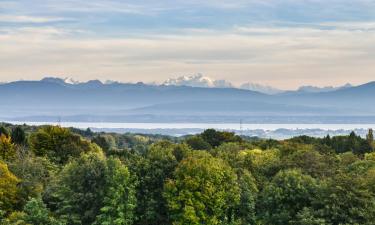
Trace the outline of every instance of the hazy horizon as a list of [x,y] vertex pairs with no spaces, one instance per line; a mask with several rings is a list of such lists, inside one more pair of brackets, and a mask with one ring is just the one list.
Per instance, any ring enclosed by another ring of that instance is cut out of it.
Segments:
[[[365,84],[372,82],[375,82],[375,80],[370,80],[364,83],[355,84],[349,83],[342,83],[335,86],[331,85],[317,86],[308,83],[297,86],[293,88],[287,89],[280,88],[275,86],[272,86],[266,83],[257,83],[249,81],[248,82],[244,81],[243,83],[234,83],[230,80],[216,80],[212,78],[199,73],[198,74],[179,76],[171,77],[165,80],[161,81],[152,81],[148,82],[140,80],[136,81],[126,81],[105,79],[101,79],[93,77],[93,78],[85,80],[79,80],[72,77],[67,77],[50,75],[46,75],[40,78],[32,79],[14,79],[5,81],[1,81],[0,84],[4,84],[9,83],[21,81],[39,81],[47,79],[59,79],[67,83],[75,84],[86,83],[91,81],[95,81],[97,80],[104,84],[118,83],[129,84],[133,84],[142,83],[148,85],[169,85],[182,86],[201,87],[205,87],[198,84],[167,84],[169,80],[176,81],[183,78],[193,79],[200,76],[204,79],[209,79],[210,82],[217,82],[224,81],[231,86],[227,87],[236,88],[241,88],[241,85],[251,84],[255,85],[259,85],[260,87],[267,88],[274,88],[281,91],[296,91],[303,87],[322,88],[336,88],[345,87],[346,85],[357,86]],[[215,89],[215,86],[211,87]]]
[[316,0],[278,0],[204,1],[138,1],[96,0],[90,1],[24,0],[6,1],[0,1],[0,81],[23,79],[29,80],[40,79],[46,76],[71,77],[82,81],[95,79],[128,82],[161,82],[169,78],[200,73],[218,80],[224,79],[236,84],[247,82],[264,84],[283,89],[293,89],[305,84],[317,86],[337,86],[347,83],[356,85],[368,82],[373,79],[375,68],[375,12],[375,2],[367,0],[330,0],[326,1]]

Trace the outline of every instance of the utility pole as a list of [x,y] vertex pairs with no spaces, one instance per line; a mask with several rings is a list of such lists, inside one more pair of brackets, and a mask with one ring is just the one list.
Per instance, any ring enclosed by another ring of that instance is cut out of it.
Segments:
[[240,119],[240,135],[242,136],[243,135],[242,132],[242,119]]

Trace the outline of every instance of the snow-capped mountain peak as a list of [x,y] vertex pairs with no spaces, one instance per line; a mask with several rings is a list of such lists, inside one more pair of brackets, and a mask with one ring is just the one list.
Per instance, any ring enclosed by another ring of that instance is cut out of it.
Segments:
[[215,80],[208,77],[202,75],[202,74],[198,73],[198,74],[187,76],[181,76],[177,78],[171,78],[167,80],[163,83],[164,85],[185,86],[200,87],[221,88],[226,88],[233,87],[233,85],[229,82],[225,80]]
[[256,83],[251,83],[249,82],[247,83],[242,84],[239,88],[242,89],[255,91],[268,94],[278,94],[283,92],[284,91],[270,86],[258,84]]

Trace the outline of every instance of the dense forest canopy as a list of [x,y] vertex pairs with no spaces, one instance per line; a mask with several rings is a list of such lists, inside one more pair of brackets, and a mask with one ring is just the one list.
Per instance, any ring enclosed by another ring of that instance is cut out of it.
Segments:
[[176,138],[158,135],[103,133],[53,126],[16,126],[9,124],[0,124],[0,224],[75,225],[81,224],[108,225],[165,225],[206,224],[210,225],[283,224],[308,225],[320,224],[375,224],[375,156],[373,131],[369,130],[367,137],[362,139],[353,132],[347,136],[316,138],[302,136],[282,141],[251,138],[228,132],[209,129],[200,134]]

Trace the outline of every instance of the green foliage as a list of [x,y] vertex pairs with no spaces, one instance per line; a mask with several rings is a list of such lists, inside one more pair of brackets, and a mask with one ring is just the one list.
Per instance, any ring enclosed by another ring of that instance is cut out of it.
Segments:
[[90,153],[83,155],[77,159],[67,164],[60,173],[56,193],[58,199],[57,212],[61,217],[68,221],[69,224],[90,224],[95,221],[96,217],[100,211],[105,193],[106,181],[106,159],[102,154],[96,153]]
[[319,216],[325,219],[330,224],[372,224],[375,218],[375,200],[374,195],[366,185],[366,180],[361,177],[351,175],[351,176],[344,174],[339,174],[327,182],[320,191],[319,196],[314,202],[315,208],[318,208],[317,212]]
[[297,144],[299,145],[293,146],[287,145],[288,150],[283,149],[284,152],[287,151],[289,152],[286,154],[282,154],[281,161],[282,167],[286,169],[290,169],[297,168],[301,169],[303,173],[313,176],[315,178],[322,178],[332,176],[338,166],[338,161],[336,157],[332,155],[321,154],[321,153],[315,150],[313,145]]
[[243,168],[244,164],[244,159],[243,154],[240,154],[242,147],[240,144],[236,143],[225,143],[212,150],[211,152],[214,156],[222,159],[226,161],[231,167],[236,168]]
[[163,224],[167,225],[169,223],[167,215],[168,211],[166,201],[163,196],[164,183],[167,179],[172,177],[174,171],[178,163],[175,153],[175,145],[169,142],[161,142],[151,146],[144,158],[137,162],[135,170],[139,180],[139,184],[137,192],[138,205],[136,210],[137,214],[137,224]]
[[234,208],[240,203],[240,190],[235,172],[222,160],[216,159],[207,153],[202,152],[193,154],[189,157],[181,161],[174,174],[174,178],[167,180],[164,194],[167,200],[170,211],[169,215],[173,224],[220,224],[233,222],[234,216]]
[[3,126],[0,126],[0,135],[5,135],[3,136],[9,137],[10,135],[9,129]]
[[134,178],[130,174],[126,166],[122,165],[120,161],[117,159],[110,158],[107,162],[107,166],[106,181],[107,181],[104,200],[103,201],[103,206],[100,210],[100,213],[97,217],[95,224],[102,225],[132,225],[135,218],[134,212],[137,202],[136,198]]
[[238,218],[242,225],[245,225],[256,224],[256,203],[258,192],[255,179],[253,177],[247,170],[241,170],[238,174],[238,182],[240,189],[240,201],[237,207],[236,212],[236,218]]
[[260,194],[260,197],[258,201],[258,215],[265,224],[278,224],[282,225],[298,219],[297,216],[304,208],[312,206],[312,203],[316,196],[319,186],[314,178],[310,176],[302,174],[300,170],[288,170],[279,172],[270,183],[266,185]]
[[256,149],[252,150],[246,150],[241,152],[244,158],[244,167],[250,171],[252,175],[256,178],[258,186],[262,186],[279,171],[281,170],[280,151],[276,149],[268,150],[263,150]]
[[373,148],[367,140],[363,139],[359,136],[358,136],[353,132],[348,136],[339,136],[331,138],[331,147],[338,153],[342,153],[347,151],[351,151],[355,154],[361,155],[370,152],[372,152]]
[[55,126],[16,126],[5,124],[0,129],[0,224],[11,225],[51,224],[88,225],[128,225],[217,224],[223,225],[276,224],[309,225],[374,224],[375,218],[375,160],[373,131],[369,130],[365,139],[353,133],[347,136],[317,138],[302,136],[280,141],[270,139],[266,140],[237,136],[233,133],[211,130],[207,130],[202,134],[176,138],[159,135],[96,133],[72,128],[68,129]]
[[46,206],[43,202],[41,198],[31,198],[27,203],[24,208],[24,214],[22,217],[22,221],[26,223],[27,224],[50,225],[57,225],[61,224],[51,216],[49,211]]
[[74,134],[68,129],[57,126],[48,126],[40,128],[36,133],[31,134],[30,141],[31,150],[38,156],[46,156],[53,162],[59,164],[63,164],[67,162],[71,158],[75,158],[79,157],[81,153],[86,152],[94,151],[98,151],[98,148],[94,145],[87,141],[82,139],[79,135]]
[[322,218],[320,218],[315,215],[314,209],[310,208],[303,208],[302,210],[297,213],[295,220],[291,221],[290,223],[293,225],[322,225],[329,224]]
[[22,145],[26,144],[26,136],[25,132],[21,126],[16,126],[12,131],[11,136],[13,143],[17,144]]
[[10,170],[21,180],[18,184],[19,191],[18,196],[21,206],[31,197],[36,197],[42,194],[43,190],[50,180],[50,178],[57,170],[56,166],[47,159],[46,158],[36,157],[29,151],[24,147],[18,147],[17,153],[14,159],[9,164]]
[[116,143],[114,137],[110,135],[105,135],[101,134],[96,136],[92,139],[92,142],[96,144],[100,147],[106,152],[107,152],[116,148]]
[[200,136],[192,136],[188,138],[184,141],[193,149],[196,150],[209,150],[211,149],[211,145],[207,142]]
[[219,131],[217,131],[213,129],[206,129],[201,135],[201,136],[205,142],[209,143],[212,147],[217,147],[224,143],[231,142],[240,142],[242,139],[238,136],[231,132]]
[[56,213],[69,224],[116,224],[120,225],[132,224],[134,219],[134,210],[136,206],[135,189],[135,180],[130,174],[126,166],[121,163],[118,159],[111,158],[107,159],[102,153],[88,153],[69,163],[65,166],[59,175],[53,193],[55,196],[46,197],[51,201],[56,201]]
[[373,129],[369,129],[368,134],[366,136],[366,141],[367,141],[369,146],[370,146],[371,151],[374,151],[374,140]]

